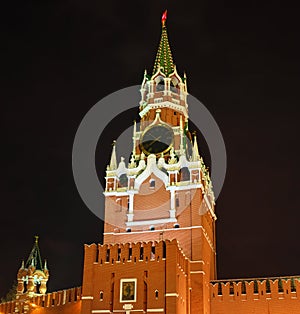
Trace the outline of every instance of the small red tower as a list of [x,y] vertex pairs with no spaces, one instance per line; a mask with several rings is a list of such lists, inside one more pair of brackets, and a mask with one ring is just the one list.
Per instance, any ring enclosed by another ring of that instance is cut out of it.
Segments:
[[26,313],[29,312],[31,300],[35,297],[45,295],[47,291],[47,284],[49,277],[49,269],[48,271],[46,260],[42,264],[42,261],[38,243],[38,236],[35,236],[35,241],[32,250],[25,264],[23,260],[17,275],[17,281],[18,281],[16,297],[15,306],[15,312],[22,312]]

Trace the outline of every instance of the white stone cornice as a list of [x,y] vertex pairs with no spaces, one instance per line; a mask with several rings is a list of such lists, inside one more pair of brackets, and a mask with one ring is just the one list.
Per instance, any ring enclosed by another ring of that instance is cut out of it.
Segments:
[[179,296],[178,293],[174,292],[175,293],[165,293],[165,297],[178,297]]
[[166,107],[181,112],[187,118],[188,118],[188,114],[187,111],[186,106],[179,105],[169,101],[162,101],[164,102],[154,103],[148,103],[146,106],[139,114],[141,118],[151,109],[157,109]]
[[138,194],[138,191],[134,190],[118,191],[114,190],[116,191],[107,191],[102,193],[106,196],[119,196],[117,197],[124,196],[129,196],[129,194]]
[[164,168],[168,171],[176,170],[180,170],[182,168],[186,167],[190,169],[200,169],[201,165],[201,162],[199,161],[189,161],[187,160],[185,155],[181,155],[178,162],[174,164],[169,164],[165,163],[165,161],[161,159],[159,162],[159,166]]
[[155,225],[158,224],[175,223],[177,222],[177,219],[175,218],[163,218],[159,219],[146,220],[138,221],[130,221],[126,222],[126,226],[128,227],[135,226]]
[[176,191],[181,190],[188,190],[201,188],[202,190],[202,186],[203,187],[201,183],[190,183],[186,185],[172,185],[167,187],[166,190],[171,190],[169,191],[174,190]]
[[147,161],[147,165],[144,171],[136,178],[135,183],[135,190],[139,190],[140,186],[151,174],[152,173],[160,179],[162,180],[166,187],[168,183],[168,176],[162,171],[157,167],[156,160],[156,156],[151,154],[151,155],[148,156]]

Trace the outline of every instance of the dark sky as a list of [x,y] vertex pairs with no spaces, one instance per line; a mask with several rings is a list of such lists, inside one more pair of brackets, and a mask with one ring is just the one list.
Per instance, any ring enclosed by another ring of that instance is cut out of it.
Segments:
[[[85,113],[103,97],[121,88],[141,83],[144,68],[152,69],[160,34],[160,19],[163,9],[168,8],[168,32],[174,59],[180,73],[187,71],[189,92],[203,102],[210,111],[219,125],[225,141],[228,157],[228,166],[225,184],[216,206],[217,226],[218,278],[289,275],[300,274],[299,222],[300,218],[299,177],[299,50],[298,8],[276,1],[176,1],[106,1],[54,0],[16,1],[1,3],[1,125],[2,129],[1,178],[1,230],[0,295],[4,294],[12,284],[22,259],[27,258],[33,244],[35,234],[39,234],[42,257],[47,258],[50,271],[49,290],[56,290],[81,284],[83,255],[83,244],[101,241],[102,226],[100,220],[91,214],[79,197],[73,180],[71,162],[73,140],[78,126]],[[97,163],[106,165],[113,137],[100,142]],[[121,131],[118,122],[111,132],[117,135]],[[127,121],[133,121],[135,113],[130,112]]]

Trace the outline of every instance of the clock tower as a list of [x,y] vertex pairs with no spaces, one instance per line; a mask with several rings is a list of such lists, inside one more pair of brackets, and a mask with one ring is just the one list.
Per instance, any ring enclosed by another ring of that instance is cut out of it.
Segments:
[[209,282],[216,278],[216,262],[214,197],[209,173],[199,153],[196,136],[192,140],[188,127],[187,78],[178,74],[173,59],[168,39],[166,24],[167,11],[162,15],[162,32],[152,74],[145,71],[140,91],[141,97],[139,104],[140,124],[134,122],[131,157],[127,165],[123,157],[118,163],[117,152],[118,143],[114,143],[110,162],[106,172],[104,244],[86,246],[83,284],[82,313],[128,313],[210,314]]

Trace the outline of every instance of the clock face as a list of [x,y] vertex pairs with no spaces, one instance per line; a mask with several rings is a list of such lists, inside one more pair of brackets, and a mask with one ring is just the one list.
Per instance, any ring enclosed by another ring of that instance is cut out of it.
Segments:
[[142,136],[141,141],[141,148],[144,153],[148,155],[149,154],[159,154],[167,152],[172,146],[173,142],[174,135],[172,129],[169,127],[162,125],[155,125],[146,130],[145,132]]

